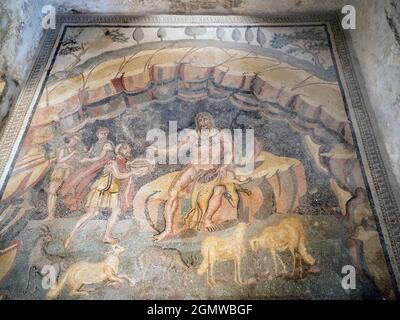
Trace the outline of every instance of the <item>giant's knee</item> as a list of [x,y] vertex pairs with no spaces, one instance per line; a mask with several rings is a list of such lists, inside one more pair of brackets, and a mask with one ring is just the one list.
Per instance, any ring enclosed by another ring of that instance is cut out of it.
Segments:
[[226,190],[224,186],[216,186],[214,189],[214,193],[213,191],[214,196],[217,196],[222,197],[224,195],[225,191]]
[[173,187],[168,191],[169,200],[170,199],[174,199],[178,197],[181,190],[179,189],[181,188]]

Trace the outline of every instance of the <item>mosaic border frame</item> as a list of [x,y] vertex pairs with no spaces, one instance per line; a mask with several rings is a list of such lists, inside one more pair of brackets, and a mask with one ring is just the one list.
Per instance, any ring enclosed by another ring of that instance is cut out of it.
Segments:
[[47,30],[43,37],[33,66],[5,123],[0,140],[0,191],[4,186],[7,180],[26,130],[31,121],[35,102],[38,97],[51,61],[64,29],[66,25],[97,24],[161,25],[211,25],[215,26],[220,24],[249,25],[274,25],[278,24],[293,25],[304,23],[326,24],[331,38],[331,43],[346,101],[348,117],[350,118],[358,149],[358,155],[365,173],[364,182],[368,185],[373,204],[374,212],[378,219],[378,227],[381,237],[385,244],[385,250],[388,256],[398,291],[400,291],[400,226],[398,186],[394,180],[385,150],[377,143],[377,138],[380,134],[376,127],[372,110],[362,86],[361,78],[354,67],[358,63],[352,59],[350,42],[341,26],[340,19],[335,13],[313,13],[309,14],[258,16],[219,16],[197,15],[159,15],[145,16],[109,14],[57,14],[56,28]]

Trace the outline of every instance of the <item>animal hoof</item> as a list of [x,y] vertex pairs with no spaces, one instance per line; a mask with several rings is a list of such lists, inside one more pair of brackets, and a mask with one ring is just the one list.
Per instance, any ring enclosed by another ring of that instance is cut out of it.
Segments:
[[103,239],[103,243],[110,244],[116,244],[120,241],[118,239],[110,237],[105,238]]
[[68,249],[70,245],[70,241],[71,241],[69,238],[65,240],[63,244],[65,249]]
[[117,282],[113,282],[108,285],[111,286],[115,288],[120,288],[122,284],[123,283]]
[[246,282],[246,283],[244,284],[249,285],[257,283],[257,281],[255,277],[251,277],[253,278],[249,278]]

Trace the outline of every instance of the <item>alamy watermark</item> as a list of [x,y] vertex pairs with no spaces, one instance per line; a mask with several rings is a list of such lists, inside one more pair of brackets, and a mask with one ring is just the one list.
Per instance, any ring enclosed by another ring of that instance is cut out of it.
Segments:
[[40,272],[41,276],[42,274],[42,279],[41,284],[43,289],[48,290],[48,289],[52,289],[55,287],[58,274],[57,273],[55,266],[51,265],[44,265]]
[[354,6],[350,5],[346,5],[342,7],[341,13],[345,15],[342,19],[341,23],[344,30],[348,30],[350,29],[355,30],[356,28],[356,10]]
[[343,265],[341,272],[344,276],[342,279],[341,284],[342,288],[346,290],[355,290],[356,288],[356,270],[354,266],[350,265],[345,265],[344,267]]
[[160,129],[154,129],[147,131],[146,140],[152,143],[146,150],[146,159],[153,164],[181,164],[185,165],[190,164],[202,167],[234,164],[238,170],[245,174],[251,172],[254,168],[254,154],[255,150],[254,129],[227,129],[219,130],[213,126],[211,116],[203,113],[196,118],[198,122],[196,130],[192,129],[184,129],[178,132],[176,121],[170,121],[169,126],[168,133]]
[[42,28],[46,30],[49,29],[55,29],[56,27],[56,10],[54,6],[50,5],[46,5],[42,7],[42,11],[41,9],[43,15],[42,20]]

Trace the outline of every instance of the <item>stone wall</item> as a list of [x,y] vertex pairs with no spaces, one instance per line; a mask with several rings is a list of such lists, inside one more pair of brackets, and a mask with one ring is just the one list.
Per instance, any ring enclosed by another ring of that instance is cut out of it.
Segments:
[[[400,128],[399,124],[400,118],[400,42],[396,43],[395,36],[396,32],[400,32],[400,3],[396,0],[359,0],[353,2],[357,9],[357,29],[350,32],[350,36],[354,53],[354,58],[358,61],[361,73],[370,103],[370,108],[375,117],[380,133],[383,138],[387,154],[398,182],[400,184]],[[388,19],[393,22],[393,29],[390,28]],[[398,2],[397,9],[392,5]]]
[[277,14],[332,10],[338,10],[345,4],[354,4],[357,10],[357,30],[349,32],[353,47],[355,61],[359,61],[362,76],[370,103],[371,112],[375,116],[377,125],[384,139],[386,152],[398,182],[400,183],[400,149],[398,145],[400,133],[397,123],[400,119],[400,46],[395,43],[396,26],[400,33],[400,8],[396,9],[393,4],[396,0],[292,0],[198,0],[111,0],[105,1],[83,0],[6,0],[0,3],[0,93],[0,121],[5,118],[22,82],[30,68],[42,34],[41,21],[41,8],[48,4],[54,5],[60,13],[74,10],[78,12],[150,14],[162,13],[221,14]]

